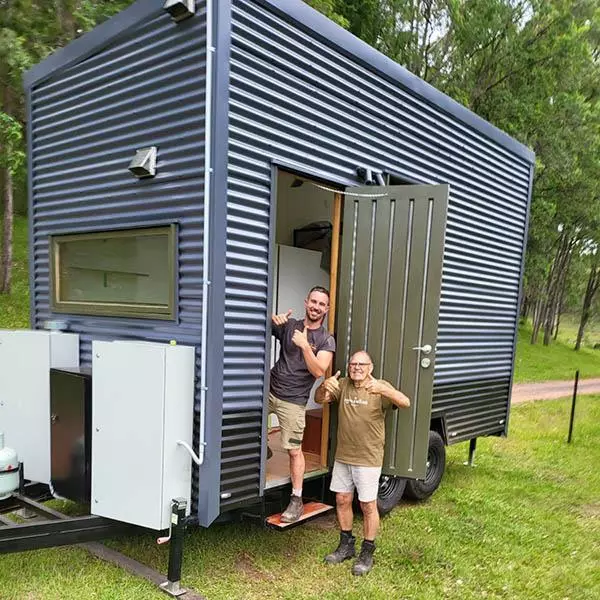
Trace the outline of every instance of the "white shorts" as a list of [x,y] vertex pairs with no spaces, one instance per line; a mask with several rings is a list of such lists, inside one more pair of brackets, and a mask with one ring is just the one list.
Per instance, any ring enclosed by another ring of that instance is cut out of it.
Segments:
[[337,493],[353,493],[355,488],[357,489],[359,501],[364,502],[370,502],[377,499],[379,487],[379,481],[381,473],[381,467],[371,467],[352,465],[335,461],[332,473],[332,477],[330,486],[330,490]]

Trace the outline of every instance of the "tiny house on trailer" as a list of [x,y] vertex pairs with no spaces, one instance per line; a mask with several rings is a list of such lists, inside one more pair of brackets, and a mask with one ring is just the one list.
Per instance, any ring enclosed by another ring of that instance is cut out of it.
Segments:
[[[47,59],[26,74],[29,140],[31,331],[1,333],[0,428],[23,462],[25,477],[90,501],[92,514],[157,529],[168,528],[170,499],[189,498],[192,519],[204,527],[233,510],[256,506],[288,484],[287,460],[277,446],[277,423],[266,413],[269,369],[278,352],[271,339],[270,313],[290,309],[301,319],[302,301],[311,285],[327,285],[331,291],[329,326],[338,341],[334,367],[344,370],[351,351],[366,348],[374,358],[375,375],[396,383],[412,400],[411,409],[388,414],[381,508],[389,509],[403,492],[421,499],[432,493],[443,473],[444,445],[495,435],[507,433],[521,281],[534,160],[533,152],[402,68],[298,0],[141,0]],[[311,402],[307,410],[307,482],[324,484],[331,461],[335,414]],[[267,461],[267,440],[275,455]]]

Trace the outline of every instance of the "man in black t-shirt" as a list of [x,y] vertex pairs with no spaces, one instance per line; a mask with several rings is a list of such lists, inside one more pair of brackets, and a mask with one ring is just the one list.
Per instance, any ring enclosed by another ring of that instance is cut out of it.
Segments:
[[321,287],[313,287],[305,300],[305,315],[302,321],[291,318],[291,309],[286,313],[272,316],[272,333],[281,343],[280,357],[271,371],[269,402],[269,412],[277,415],[281,431],[283,449],[288,450],[292,488],[292,493],[289,505],[280,518],[284,522],[296,522],[303,515],[302,486],[305,468],[305,460],[302,451],[302,442],[305,423],[305,409],[312,388],[316,379],[325,375],[331,363],[335,349],[335,341],[322,325],[329,308],[329,291]]

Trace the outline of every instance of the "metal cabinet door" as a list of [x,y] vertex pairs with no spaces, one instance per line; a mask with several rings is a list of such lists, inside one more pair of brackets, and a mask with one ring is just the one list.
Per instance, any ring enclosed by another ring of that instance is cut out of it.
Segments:
[[448,194],[448,185],[424,186],[373,186],[347,189],[345,196],[337,324],[338,339],[337,368],[345,372],[349,357],[354,351],[365,349],[371,354],[375,366],[373,376],[387,380],[405,393],[411,400],[410,409],[389,411],[386,423],[386,447],[383,474],[420,478],[425,476],[432,396]]

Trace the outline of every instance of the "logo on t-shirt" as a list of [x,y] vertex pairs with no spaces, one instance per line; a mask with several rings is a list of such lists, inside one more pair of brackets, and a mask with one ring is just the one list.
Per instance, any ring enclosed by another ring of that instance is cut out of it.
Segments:
[[354,405],[352,406],[361,405],[366,405],[368,404],[368,400],[363,400],[365,399],[347,397],[346,399],[345,397],[344,403],[347,405]]

